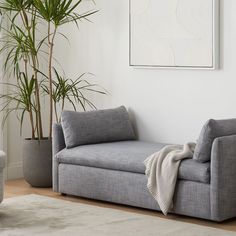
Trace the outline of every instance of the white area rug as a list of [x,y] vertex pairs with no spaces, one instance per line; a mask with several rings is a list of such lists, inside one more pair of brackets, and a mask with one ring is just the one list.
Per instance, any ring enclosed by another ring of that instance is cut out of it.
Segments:
[[236,233],[181,222],[163,219],[156,217],[133,213],[123,211],[77,203],[36,195],[27,195],[6,199],[0,206],[0,236],[23,236],[42,235],[59,236],[63,235],[70,236],[152,236],[227,236],[236,235]]

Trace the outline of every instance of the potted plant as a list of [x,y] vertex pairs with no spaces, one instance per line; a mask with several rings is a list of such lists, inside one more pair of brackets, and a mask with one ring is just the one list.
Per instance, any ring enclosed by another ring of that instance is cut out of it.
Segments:
[[[21,130],[24,121],[28,125],[31,131],[31,137],[24,140],[23,151],[23,170],[26,181],[33,186],[42,187],[50,187],[52,184],[52,126],[53,120],[60,121],[60,111],[64,109],[65,103],[70,103],[76,111],[78,104],[84,111],[87,106],[95,109],[95,105],[87,98],[87,92],[92,92],[105,94],[105,91],[95,84],[91,83],[85,78],[87,74],[83,74],[74,79],[67,78],[63,72],[59,72],[53,65],[54,57],[55,38],[59,34],[58,29],[63,25],[71,23],[78,25],[79,21],[86,19],[98,11],[90,11],[83,13],[77,13],[83,0],[2,0],[0,3],[0,8],[2,15],[2,33],[0,53],[4,54],[4,69],[6,73],[11,78],[8,82],[3,83],[6,88],[5,92],[0,95],[2,105],[1,110],[4,114],[3,124],[11,113],[15,111],[19,118]],[[46,125],[42,118],[42,97],[48,99],[49,110]],[[46,55],[47,61],[47,70],[43,70],[42,62]],[[48,134],[44,132],[47,122],[49,127]],[[41,30],[42,26],[47,28],[45,35]]]

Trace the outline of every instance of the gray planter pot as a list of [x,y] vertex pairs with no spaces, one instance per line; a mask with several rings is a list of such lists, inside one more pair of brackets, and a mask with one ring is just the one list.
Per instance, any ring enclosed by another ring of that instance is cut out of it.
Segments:
[[35,187],[51,187],[52,185],[52,141],[47,139],[38,141],[38,140],[25,139],[23,145],[23,171],[25,180],[32,186]]

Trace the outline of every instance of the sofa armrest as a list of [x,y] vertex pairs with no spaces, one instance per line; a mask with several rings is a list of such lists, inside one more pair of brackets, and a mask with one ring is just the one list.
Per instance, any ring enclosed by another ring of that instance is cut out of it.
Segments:
[[54,123],[53,126],[53,156],[60,151],[66,147],[65,142],[64,136],[61,124],[57,123]]
[[53,138],[52,142],[53,156],[53,190],[57,192],[58,192],[58,168],[59,164],[57,159],[56,154],[66,147],[65,143],[64,136],[61,124],[55,124],[57,123],[53,124]]
[[218,221],[222,221],[235,216],[236,214],[236,135],[230,135],[232,136],[227,136],[216,138],[213,143],[211,155],[211,180],[210,189],[211,211],[211,216],[212,220]]

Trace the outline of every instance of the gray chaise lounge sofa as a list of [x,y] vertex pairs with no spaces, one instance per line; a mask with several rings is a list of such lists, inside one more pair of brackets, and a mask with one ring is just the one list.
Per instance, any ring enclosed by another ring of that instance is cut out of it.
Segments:
[[[65,145],[73,139],[80,139],[83,131],[79,132],[83,127],[92,128],[85,125],[91,121],[90,116],[93,116],[93,111],[83,118],[82,112],[75,120],[76,113],[66,112],[62,118],[62,124],[54,124],[53,131],[53,190],[61,193],[106,201],[154,210],[159,210],[158,204],[147,190],[147,179],[144,173],[145,169],[143,162],[149,155],[161,149],[165,144],[146,142],[136,140],[127,136],[124,141],[116,141],[108,142],[96,143],[96,140],[91,140],[93,144]],[[226,132],[225,130],[224,121],[218,125],[217,121],[210,120],[204,127],[199,138],[196,150],[196,154],[204,157],[207,153],[205,144],[211,144],[208,148],[209,158],[204,160],[189,159],[182,161],[179,171],[177,184],[175,192],[173,213],[217,221],[219,222],[236,216],[236,120],[232,120],[226,121]],[[79,122],[82,126],[73,130],[70,129],[77,125],[73,122]],[[63,119],[71,121],[68,129],[68,123],[63,126]],[[120,107],[121,112],[126,113],[125,107]],[[100,135],[106,135],[106,131],[102,131]],[[219,131],[211,133],[215,128]],[[95,119],[100,119],[99,116],[95,115]],[[116,122],[122,119],[122,114]],[[68,136],[68,132],[75,133]],[[104,121],[109,126],[109,121]],[[89,143],[89,139],[85,142]]]

